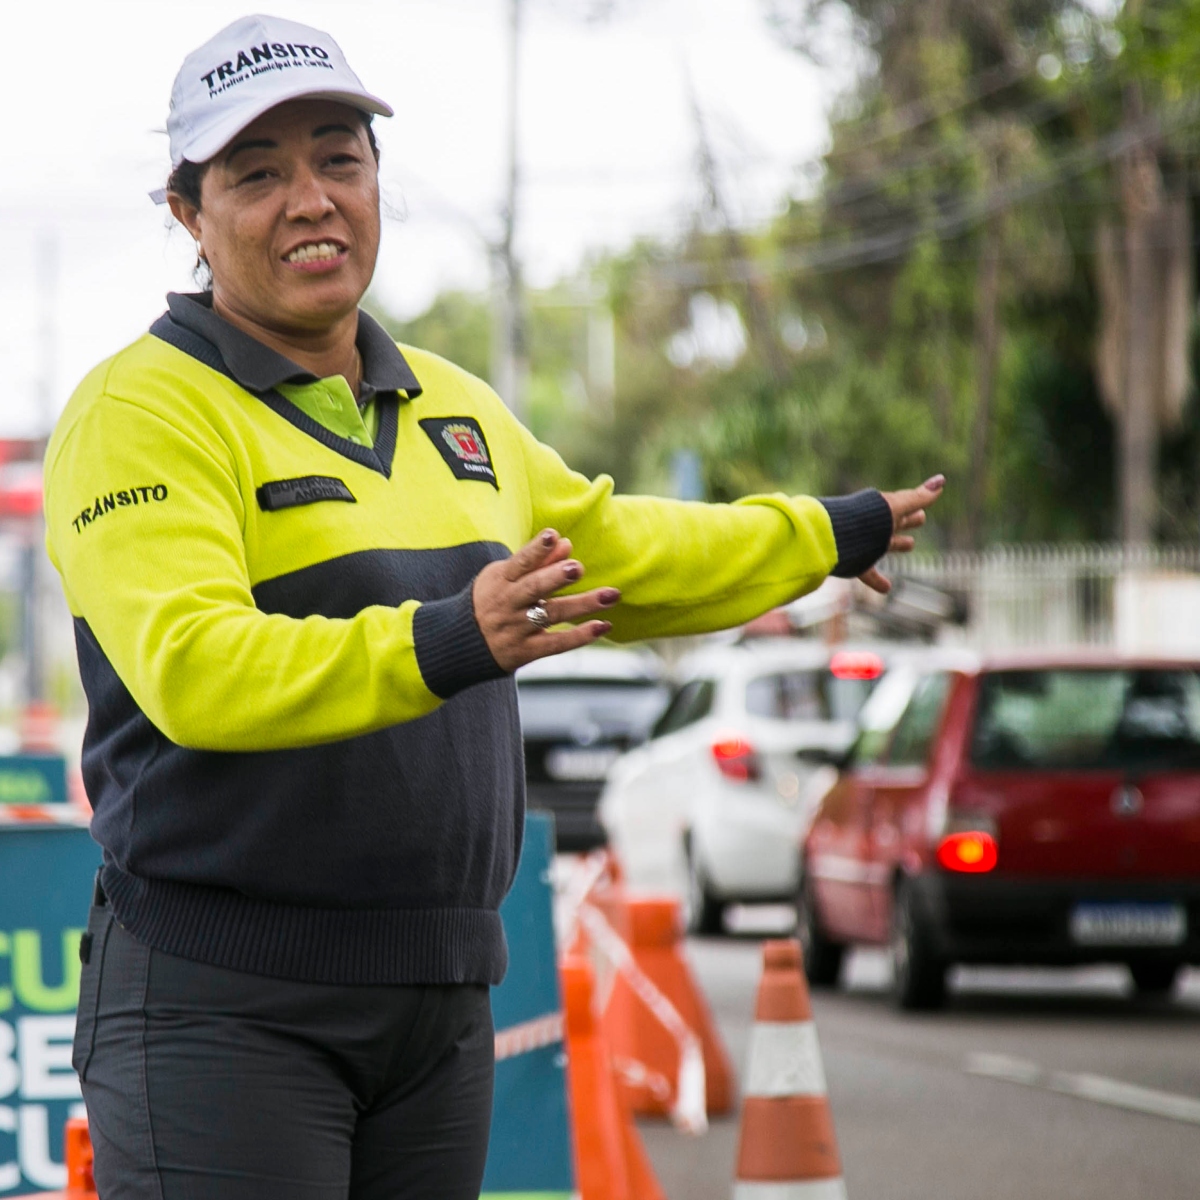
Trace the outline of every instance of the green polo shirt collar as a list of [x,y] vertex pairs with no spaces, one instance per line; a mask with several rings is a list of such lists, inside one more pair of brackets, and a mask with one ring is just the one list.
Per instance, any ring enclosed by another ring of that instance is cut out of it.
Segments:
[[364,365],[361,394],[356,400],[342,375],[321,379],[220,317],[212,309],[212,292],[189,294],[170,293],[167,298],[171,319],[209,341],[218,351],[231,377],[247,390],[257,393],[276,391],[332,433],[368,448],[372,447],[378,423],[377,406],[372,402],[379,394],[392,393],[403,399],[413,399],[422,390],[410,366],[385,330],[367,313],[359,310],[356,343]]

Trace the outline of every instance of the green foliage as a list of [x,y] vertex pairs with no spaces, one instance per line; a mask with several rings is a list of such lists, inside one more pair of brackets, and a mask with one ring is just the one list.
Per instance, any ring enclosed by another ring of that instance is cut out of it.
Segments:
[[391,335],[400,342],[433,352],[455,363],[473,374],[486,378],[488,372],[491,338],[491,317],[486,298],[457,291],[441,293],[426,312],[409,321],[398,321],[374,304],[374,313]]
[[[768,18],[783,42],[816,58],[835,30],[853,29],[868,53],[855,86],[838,104],[817,190],[762,230],[730,232],[710,212],[677,244],[642,243],[585,265],[578,277],[530,298],[528,416],[532,429],[586,474],[612,473],[620,489],[672,492],[672,460],[681,449],[698,455],[708,497],[724,501],[757,490],[836,494],[865,486],[908,487],[940,469],[951,482],[929,535],[944,544],[1112,538],[1114,534],[1114,427],[1099,398],[1093,366],[1098,318],[1095,224],[1116,202],[1109,160],[1087,154],[1121,119],[1123,89],[1130,79],[1151,80],[1164,96],[1186,93],[1200,73],[1200,0],[1148,0],[1113,26],[1073,0],[940,0],[935,4],[898,4],[891,0],[763,0]],[[486,299],[450,293],[417,320],[391,326],[398,335],[487,375],[491,316]],[[1192,538],[1200,512],[1200,413],[1189,402],[1183,427],[1163,444],[1163,533]],[[714,351],[680,355],[677,335],[692,328],[699,294],[723,314],[736,309],[746,340],[745,352],[732,363]],[[588,362],[587,295],[599,290],[616,326],[616,395],[598,395]],[[988,428],[978,515],[970,507],[975,434]],[[990,371],[982,354],[991,312],[999,347]],[[1000,262],[992,291],[984,268],[989,246]],[[986,414],[979,399],[985,377],[995,384]]]

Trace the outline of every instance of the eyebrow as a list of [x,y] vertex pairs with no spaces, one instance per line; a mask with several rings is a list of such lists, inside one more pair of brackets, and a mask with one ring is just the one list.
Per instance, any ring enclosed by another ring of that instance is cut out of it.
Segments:
[[[247,139],[236,144],[227,152],[224,161],[227,166],[236,155],[246,150],[259,149],[278,149],[278,143],[270,139]],[[355,131],[349,126],[343,123],[332,123],[315,128],[312,133],[313,140],[334,133],[344,133],[354,136]]]
[[246,150],[257,149],[271,149],[278,148],[278,143],[270,139],[257,139],[255,140],[245,140],[232,147],[226,155],[224,160],[227,166],[236,155]]

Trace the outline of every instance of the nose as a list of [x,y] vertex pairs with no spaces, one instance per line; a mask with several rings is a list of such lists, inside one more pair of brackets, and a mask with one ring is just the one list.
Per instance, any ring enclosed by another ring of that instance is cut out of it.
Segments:
[[309,166],[305,165],[295,171],[290,182],[286,215],[289,220],[297,221],[318,222],[335,211],[335,206],[324,187],[321,179]]

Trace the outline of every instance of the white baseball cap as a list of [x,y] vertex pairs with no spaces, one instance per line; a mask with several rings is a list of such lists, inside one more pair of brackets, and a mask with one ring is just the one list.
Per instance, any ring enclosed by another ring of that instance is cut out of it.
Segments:
[[167,126],[172,169],[184,161],[205,162],[266,111],[282,103],[303,97],[340,101],[367,113],[390,117],[394,110],[365,89],[332,37],[323,32],[298,23],[266,15],[252,15],[233,22],[186,57],[173,85]]

